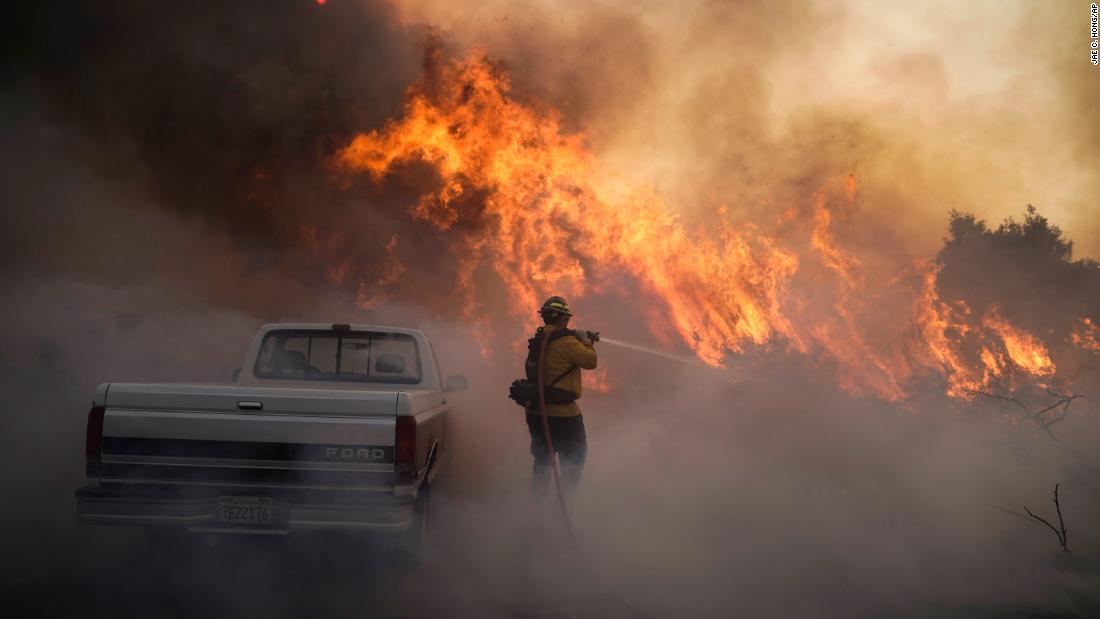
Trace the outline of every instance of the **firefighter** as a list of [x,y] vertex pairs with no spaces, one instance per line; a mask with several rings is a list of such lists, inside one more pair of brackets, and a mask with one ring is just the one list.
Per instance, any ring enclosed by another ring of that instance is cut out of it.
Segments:
[[[532,340],[540,342],[549,330],[542,378],[546,395],[546,409],[552,443],[559,459],[563,480],[567,489],[574,490],[578,485],[586,456],[586,434],[580,409],[576,402],[582,392],[581,370],[591,370],[597,368],[597,355],[593,342],[598,340],[598,334],[585,331],[573,331],[568,329],[569,320],[573,315],[565,299],[559,296],[551,296],[540,308],[539,313],[544,324]],[[531,453],[534,458],[533,475],[533,486],[537,494],[543,492],[548,484],[551,463],[537,401],[526,408],[526,420],[531,440]]]

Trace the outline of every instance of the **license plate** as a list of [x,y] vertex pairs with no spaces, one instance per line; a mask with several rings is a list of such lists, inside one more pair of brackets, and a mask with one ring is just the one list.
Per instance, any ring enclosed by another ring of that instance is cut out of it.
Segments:
[[271,523],[272,513],[272,499],[268,497],[236,496],[221,496],[219,502],[219,517],[222,524],[235,525],[267,525]]

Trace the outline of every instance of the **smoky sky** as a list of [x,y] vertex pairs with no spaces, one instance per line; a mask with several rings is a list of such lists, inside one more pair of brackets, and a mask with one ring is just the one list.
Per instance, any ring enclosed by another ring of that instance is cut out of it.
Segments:
[[679,212],[696,213],[726,203],[740,220],[764,222],[801,194],[796,181],[826,172],[855,172],[882,230],[903,230],[890,241],[909,257],[935,252],[947,212],[956,208],[997,222],[1033,203],[1077,238],[1079,257],[1098,254],[1096,153],[1094,142],[1100,117],[1094,104],[1100,83],[1087,56],[1087,3],[971,2],[964,5],[939,0],[889,5],[871,1],[695,2],[530,2],[521,8],[505,0],[480,3],[475,11],[447,1],[419,0],[398,5],[404,23],[429,25],[466,46],[482,46],[513,64],[516,83],[551,101],[590,136],[595,151],[618,168],[654,185]]
[[[428,49],[443,47],[456,54],[479,45],[508,68],[520,100],[560,110],[567,130],[582,132],[610,166],[656,188],[687,221],[710,226],[715,206],[728,206],[734,222],[767,224],[792,204],[803,204],[823,177],[851,172],[861,176],[860,210],[837,233],[852,252],[889,278],[937,250],[951,210],[977,213],[995,222],[1034,203],[1077,242],[1077,258],[1094,252],[1096,170],[1084,140],[1099,116],[1083,103],[1095,95],[1097,80],[1089,80],[1060,32],[1073,30],[1071,10],[1043,13],[1015,3],[998,12],[964,11],[938,22],[898,9],[875,10],[864,3],[690,3],[678,12],[656,3],[516,7],[492,2],[465,9],[447,3],[303,2],[117,3],[32,3],[15,9],[4,55],[5,107],[13,127],[41,126],[63,136],[63,155],[96,176],[142,195],[128,206],[183,219],[225,245],[218,254],[245,273],[277,273],[308,284],[342,266],[338,286],[377,280],[389,259],[384,246],[396,233],[401,256],[432,289],[453,277],[454,238],[410,222],[407,209],[433,180],[431,172],[410,165],[380,187],[335,174],[330,157],[354,135],[400,116],[405,89],[421,75]],[[7,261],[37,261],[42,254],[72,246],[72,238],[28,210],[65,212],[65,203],[43,204],[15,195],[5,201]],[[10,174],[40,179],[48,175],[12,148]],[[401,281],[396,296],[447,311],[446,306]],[[1016,42],[1031,55],[1005,55],[1012,63],[981,65]],[[985,25],[986,38],[969,43],[951,35]],[[1052,70],[1040,76],[1027,71],[1042,62]],[[897,51],[883,46],[889,34],[896,35]],[[1044,92],[1059,103],[1045,106]]]
[[[3,60],[5,124],[10,127],[7,172],[11,176],[4,207],[6,261],[81,270],[81,257],[57,260],[81,242],[80,230],[66,230],[66,221],[89,217],[73,200],[41,198],[52,190],[49,169],[37,165],[59,155],[100,180],[131,192],[116,223],[160,217],[159,212],[226,242],[217,255],[249,272],[277,272],[302,280],[316,279],[340,255],[368,267],[386,256],[382,247],[401,208],[383,206],[398,201],[351,205],[331,178],[326,157],[355,131],[378,125],[399,112],[403,90],[419,71],[426,36],[396,24],[386,7],[370,3],[336,3],[322,7],[310,2],[123,3],[51,3],[24,5],[17,10]],[[57,149],[39,159],[31,150]]]

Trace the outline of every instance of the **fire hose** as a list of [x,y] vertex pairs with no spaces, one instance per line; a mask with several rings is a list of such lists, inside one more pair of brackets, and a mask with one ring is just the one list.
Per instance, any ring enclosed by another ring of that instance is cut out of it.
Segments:
[[[537,390],[538,404],[548,455],[550,462],[558,501],[561,514],[571,541],[576,549],[576,540],[567,507],[564,488],[562,482],[560,464],[557,453],[554,448],[546,409],[544,368],[548,342],[551,332],[545,330],[540,345],[537,366]],[[697,363],[697,360],[681,357],[635,344],[600,337],[599,333],[589,331],[589,336],[595,341],[605,341],[611,344],[687,363]]]
[[558,457],[554,448],[551,434],[545,400],[545,381],[543,376],[547,346],[550,334],[550,330],[544,330],[542,342],[540,344],[537,367],[537,385],[538,403],[547,450],[555,485],[560,510],[571,542],[576,548],[576,541],[567,508]]
[[[553,446],[545,400],[545,381],[543,373],[545,365],[545,358],[550,332],[544,330],[543,338],[540,344],[537,367],[537,393],[539,410],[548,454],[550,460],[559,506],[574,552],[583,561],[581,549],[577,543],[566,503],[565,493],[561,478],[560,466],[557,454]],[[649,616],[634,607],[609,589],[604,589],[609,595],[636,617],[649,619]],[[600,335],[595,332],[589,332],[590,337],[594,340],[600,340]]]
[[[546,366],[547,344],[550,339],[550,331],[542,331],[542,341],[539,346],[538,379],[539,409],[539,415],[542,419],[542,432],[547,442],[547,453],[550,458],[550,468],[553,473],[553,484],[558,496],[558,505],[561,509],[561,517],[565,524],[565,530],[569,532],[569,540],[575,553],[584,562],[580,545],[576,543],[576,536],[573,532],[573,524],[569,517],[569,510],[565,505],[565,489],[561,482],[561,466],[558,461],[558,452],[553,450],[553,440],[550,435],[550,419],[547,413],[546,386],[546,379],[542,375],[542,369]],[[649,619],[648,615],[628,603],[609,589],[605,589],[606,593],[613,597],[621,605],[628,610],[630,615],[643,619]],[[599,340],[599,333],[589,332],[594,340]],[[565,616],[569,617],[569,612],[565,610]]]

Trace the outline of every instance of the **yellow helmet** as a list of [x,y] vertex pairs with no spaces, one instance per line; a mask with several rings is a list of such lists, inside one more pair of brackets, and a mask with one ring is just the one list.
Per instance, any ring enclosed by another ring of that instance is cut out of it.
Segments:
[[566,300],[560,296],[551,296],[543,303],[539,311],[540,315],[549,312],[555,312],[569,316],[573,315]]

